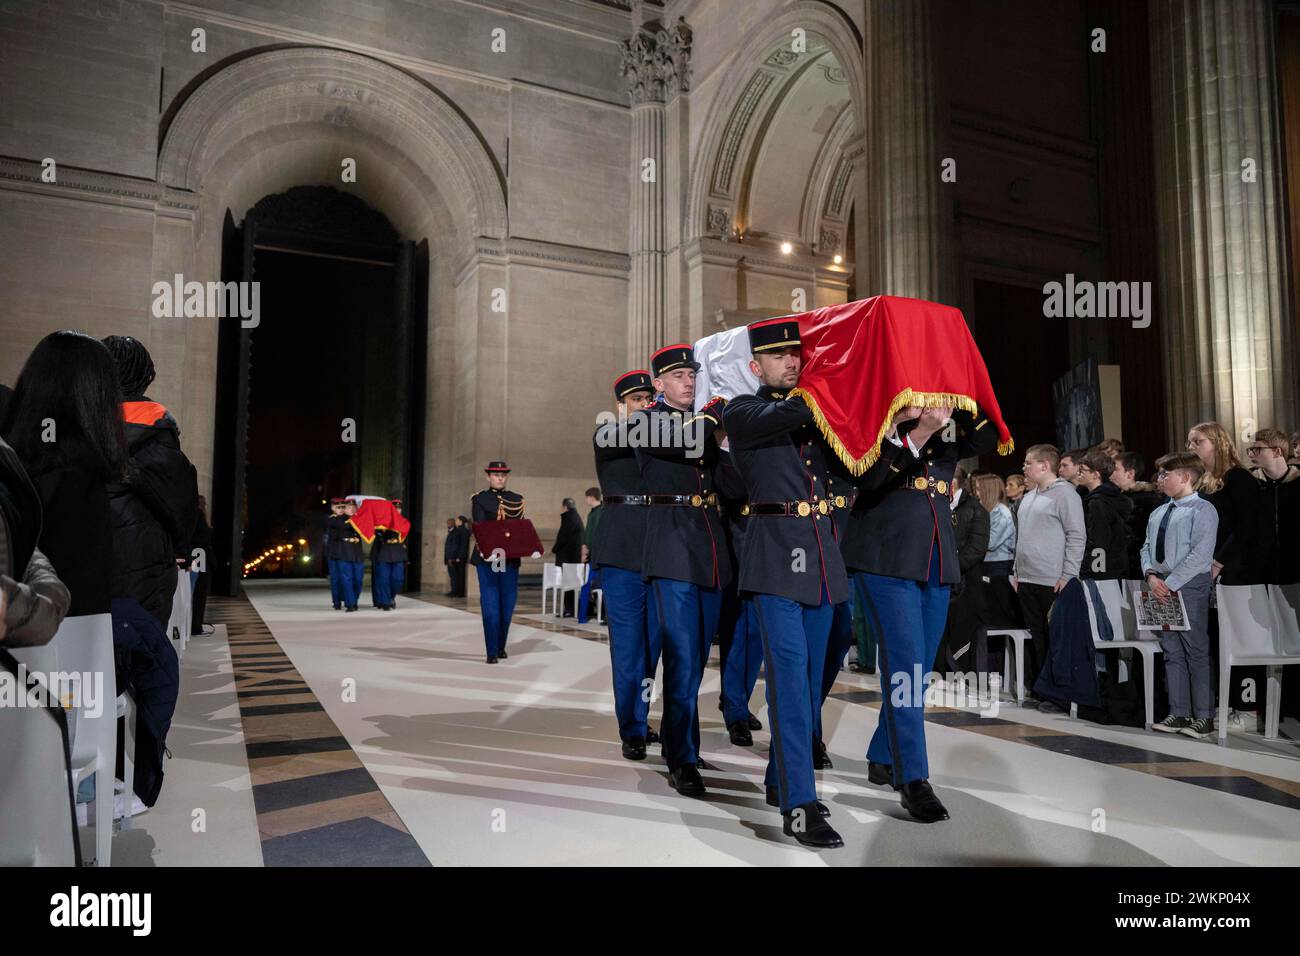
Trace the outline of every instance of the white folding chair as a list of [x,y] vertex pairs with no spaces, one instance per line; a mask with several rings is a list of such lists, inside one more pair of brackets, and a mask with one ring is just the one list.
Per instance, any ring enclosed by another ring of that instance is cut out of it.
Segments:
[[1026,689],[1024,675],[1024,644],[1031,639],[1031,632],[1026,629],[1005,628],[1007,629],[989,629],[984,632],[987,637],[1001,636],[1007,639],[1006,653],[1004,654],[1003,687],[1011,686],[1011,675],[1012,661],[1014,657],[1016,698],[1017,704],[1023,704]]
[[178,658],[183,652],[188,644],[192,613],[192,589],[189,573],[180,568],[177,574],[177,582],[173,597],[172,608],[167,628],[168,634],[177,650]]
[[557,593],[561,583],[561,569],[559,565],[545,562],[542,566],[542,577],[543,595],[542,614],[546,614],[547,594],[556,595],[552,597],[553,604],[557,598]]
[[1154,721],[1154,698],[1156,655],[1162,653],[1162,646],[1157,638],[1143,639],[1136,625],[1136,616],[1132,600],[1133,591],[1144,586],[1144,582],[1134,581],[1104,580],[1094,582],[1102,599],[1103,611],[1110,624],[1114,638],[1109,641],[1102,640],[1092,601],[1088,601],[1094,646],[1098,650],[1132,650],[1142,655],[1144,667],[1145,729],[1150,730]]
[[[72,744],[72,780],[74,792],[83,780],[93,774],[95,782],[95,828],[96,866],[110,867],[114,808],[114,788],[118,697],[115,678],[112,620],[108,613],[65,618],[52,642],[57,647],[61,672],[81,674],[83,679]],[[87,678],[102,681],[93,708],[88,705],[88,693],[83,680]]]
[[3,813],[3,822],[0,826],[0,867],[23,866],[73,866],[75,862],[67,777],[64,762],[62,736],[56,722],[39,707],[0,707],[0,809]]
[[1230,586],[1219,584],[1216,589],[1219,624],[1219,700],[1217,721],[1218,744],[1227,745],[1227,720],[1230,697],[1230,673],[1233,666],[1266,665],[1268,688],[1265,722],[1265,737],[1276,739],[1280,712],[1281,666],[1300,663],[1300,629],[1297,625],[1296,607],[1300,600],[1295,586],[1242,585]]
[[558,618],[563,612],[563,598],[566,593],[573,592],[575,600],[575,609],[579,593],[586,580],[589,566],[581,563],[566,563],[559,566],[561,574],[558,592],[558,598],[554,608],[554,613]]

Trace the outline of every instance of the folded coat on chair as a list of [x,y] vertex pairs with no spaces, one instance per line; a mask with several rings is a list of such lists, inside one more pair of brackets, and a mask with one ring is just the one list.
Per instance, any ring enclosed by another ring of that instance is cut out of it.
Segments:
[[[1098,687],[1095,649],[1089,610],[1089,598],[1083,581],[1073,577],[1056,596],[1050,613],[1048,654],[1032,690],[1036,695],[1066,706],[1071,702],[1084,706],[1101,707],[1102,703]],[[1103,616],[1105,612],[1099,609],[1098,613]]]

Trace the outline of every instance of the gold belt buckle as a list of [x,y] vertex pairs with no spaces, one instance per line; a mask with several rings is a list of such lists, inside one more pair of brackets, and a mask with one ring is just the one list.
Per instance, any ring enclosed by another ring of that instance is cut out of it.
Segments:
[[947,494],[948,486],[946,480],[939,480],[936,484],[936,490],[941,494]]
[[841,495],[837,495],[834,499],[834,506],[837,508],[842,508],[846,507],[846,500],[845,496]]
[[927,486],[927,479],[918,475],[913,481],[913,487],[915,490],[922,491],[926,490]]
[[802,517],[806,517],[810,515],[812,511],[812,507],[810,503],[806,501],[800,501],[797,506],[796,510],[798,515]]
[[826,515],[830,513],[831,509],[830,504],[824,499],[817,502],[817,511],[822,515]]
[[690,504],[695,507],[701,506],[703,502],[701,495],[697,494],[693,494],[690,499]]
[[749,503],[742,506],[740,514],[743,516],[748,516],[751,511]]
[[709,492],[707,495],[705,500],[707,505],[711,506],[715,506],[717,501],[716,494],[713,492]]

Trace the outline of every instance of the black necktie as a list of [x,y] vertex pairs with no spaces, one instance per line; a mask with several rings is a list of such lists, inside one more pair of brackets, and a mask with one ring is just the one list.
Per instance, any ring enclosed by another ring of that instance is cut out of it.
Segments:
[[1164,563],[1165,549],[1164,544],[1165,540],[1166,530],[1176,507],[1171,503],[1163,516],[1158,529],[1155,548],[1155,559],[1157,563]]

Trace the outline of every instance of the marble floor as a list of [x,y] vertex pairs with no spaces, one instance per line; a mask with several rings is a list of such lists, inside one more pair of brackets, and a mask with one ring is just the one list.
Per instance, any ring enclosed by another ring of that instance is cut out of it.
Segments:
[[[762,778],[769,734],[757,732],[753,749],[731,746],[717,710],[716,656],[700,695],[707,798],[683,799],[669,788],[657,746],[643,763],[622,760],[617,742],[604,629],[540,614],[539,592],[522,590],[506,661],[486,665],[477,610],[466,599],[400,597],[397,612],[334,612],[322,583],[251,584],[246,600],[219,602],[210,616],[223,622],[218,634],[190,643],[181,728],[160,806],[142,818],[177,820],[201,799],[221,810],[222,840],[191,840],[170,822],[146,853],[139,832],[118,835],[118,862],[190,863],[473,865],[1294,865],[1300,862],[1300,744],[1233,735],[1233,747],[1097,725],[1002,704],[994,710],[936,707],[926,724],[933,779],[953,818],[929,827],[911,821],[891,791],[867,784],[864,748],[878,717],[879,685],[875,678],[843,671],[823,717],[834,769],[819,774],[819,789],[847,846],[818,854],[781,835],[779,814],[763,802]],[[766,723],[761,680],[751,708]]]

